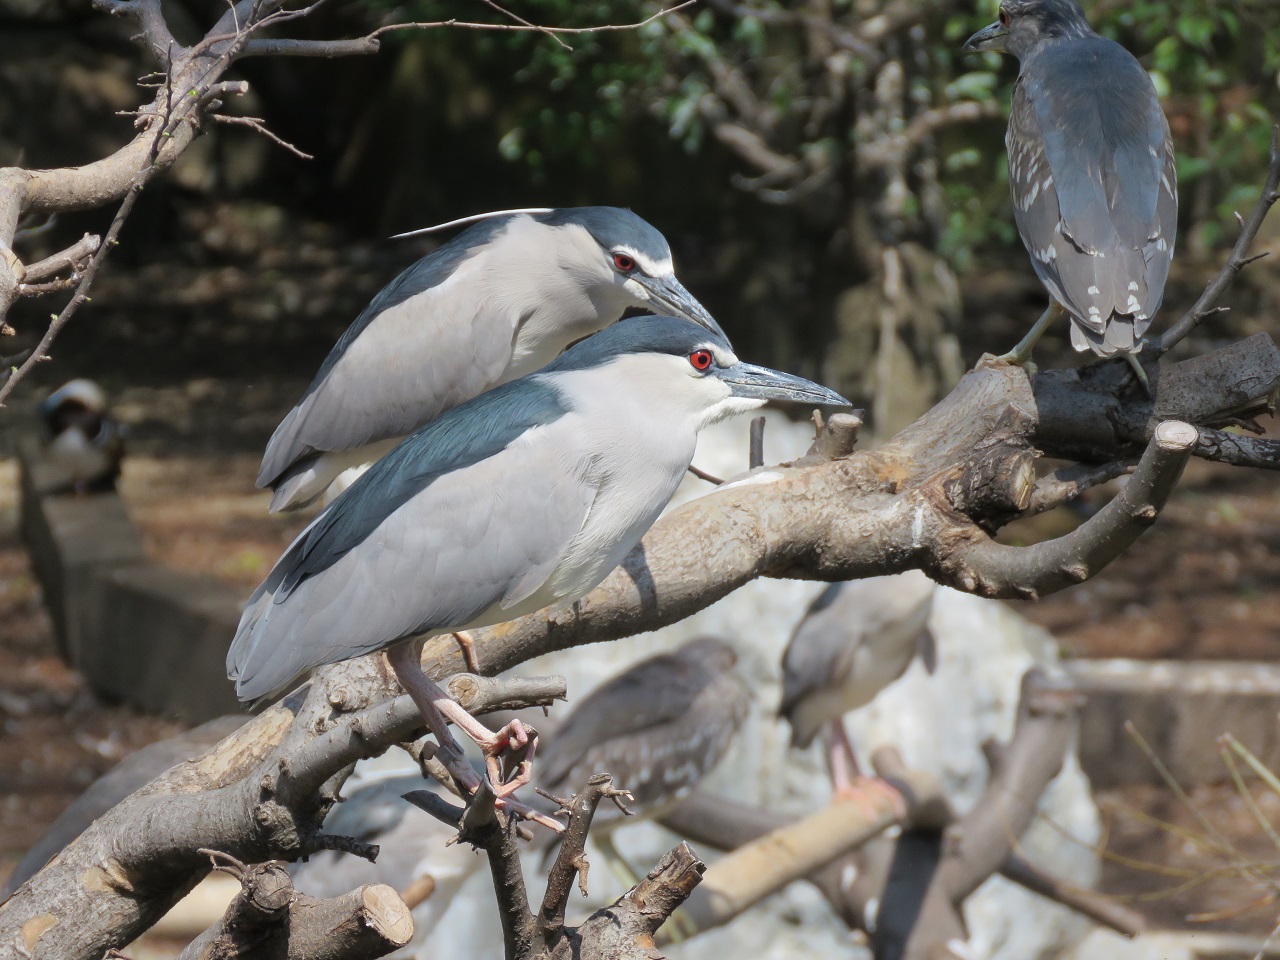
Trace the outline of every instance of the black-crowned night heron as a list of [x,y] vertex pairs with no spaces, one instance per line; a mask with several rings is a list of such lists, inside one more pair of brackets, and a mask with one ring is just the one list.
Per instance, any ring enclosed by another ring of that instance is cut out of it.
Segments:
[[[641,661],[596,688],[571,711],[540,753],[536,781],[547,792],[566,798],[582,788],[594,773],[610,772],[616,786],[631,792],[633,800],[626,805],[633,814],[647,818],[657,817],[682,800],[722,760],[747,715],[751,697],[735,673],[736,653],[724,640],[702,636],[674,650]],[[601,804],[590,835],[628,887],[637,879],[612,844],[611,831],[627,822],[614,804]]]
[[284,419],[268,443],[256,485],[274,489],[271,511],[295,509],[319,497],[342,472],[378,459],[404,437],[447,410],[498,385],[542,368],[572,343],[621,318],[628,309],[685,317],[722,336],[716,322],[675,277],[670,247],[661,233],[631,211],[607,206],[493,213],[477,222],[403,272],[374,298],[332,349],[300,402]]
[[1071,342],[1077,351],[1089,349],[1102,356],[1124,355],[1142,376],[1133,354],[1141,349],[1141,337],[1160,306],[1173,255],[1177,223],[1176,169],[1168,125],[1149,75],[1126,49],[1092,31],[1076,0],[1002,0],[997,21],[970,37],[964,51],[998,51],[1016,56],[1020,63],[1006,139],[1015,220],[1036,272],[1052,297],[1051,307],[1006,359],[1024,363],[1037,339],[1064,307],[1071,317]]
[[829,762],[836,794],[847,793],[859,774],[856,757],[843,723],[844,715],[866,705],[904,673],[918,653],[932,672],[935,654],[928,624],[936,584],[918,570],[900,574],[831,585],[814,601],[793,634],[783,657],[783,696],[779,714],[791,725],[793,747],[805,749],[825,727],[829,732]]
[[80,493],[113,488],[119,475],[124,454],[124,428],[110,413],[108,399],[102,388],[92,380],[80,378],[69,381],[39,403],[37,410],[41,425],[41,438],[49,456],[65,468],[68,490]]
[[700,429],[774,399],[842,407],[847,400],[807,380],[741,362],[724,336],[681,318],[644,317],[623,321],[575,345],[541,371],[502,386],[447,412],[388,453],[336,499],[294,541],[249,601],[228,654],[227,667],[240,699],[252,700],[282,689],[305,670],[385,649],[392,667],[441,743],[454,749],[442,712],[483,748],[499,795],[498,757],[510,741],[523,746],[524,730],[517,721],[496,735],[474,720],[421,672],[414,638],[496,624],[551,606],[566,607],[593,589],[630,552],[669,502],[692,458]]

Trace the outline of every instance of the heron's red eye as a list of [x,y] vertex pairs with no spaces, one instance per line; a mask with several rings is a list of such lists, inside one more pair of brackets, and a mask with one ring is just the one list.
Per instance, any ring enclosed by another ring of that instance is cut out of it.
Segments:
[[707,350],[697,350],[689,355],[689,359],[692,366],[699,371],[705,371],[710,368],[713,362],[713,357],[711,352]]
[[1001,25],[1008,26],[1010,17],[1008,13],[1005,9],[1000,9],[998,16],[999,21]]
[[623,272],[629,272],[635,268],[635,260],[630,256],[621,252],[613,254],[613,262],[616,268]]

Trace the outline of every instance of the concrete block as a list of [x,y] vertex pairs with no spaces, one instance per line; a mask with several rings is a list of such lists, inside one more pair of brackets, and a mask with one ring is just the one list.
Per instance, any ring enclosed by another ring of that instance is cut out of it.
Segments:
[[22,496],[21,528],[50,611],[61,653],[75,668],[83,666],[81,614],[85,609],[85,592],[95,570],[121,568],[145,562],[141,535],[130,519],[121,498],[114,492],[74,495],[46,495],[46,491],[63,477],[59,467],[43,457],[34,438],[19,442],[19,453]]
[[1161,782],[1156,770],[1124,728],[1130,720],[1182,785],[1189,786],[1226,781],[1230,776],[1219,755],[1217,737],[1229,732],[1273,770],[1280,771],[1280,664],[1218,661],[1149,661],[1105,659],[1069,661],[1065,666],[1089,701],[1081,716],[1079,747],[1080,762],[1095,789],[1132,784]]
[[147,711],[195,723],[242,710],[225,675],[225,654],[236,628],[244,599],[237,590],[214,579],[194,576],[148,564],[98,570],[88,592],[84,618],[84,661],[81,669],[96,690]]

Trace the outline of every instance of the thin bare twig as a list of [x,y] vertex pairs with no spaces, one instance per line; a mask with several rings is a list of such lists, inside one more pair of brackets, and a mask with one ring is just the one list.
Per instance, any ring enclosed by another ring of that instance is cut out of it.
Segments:
[[263,118],[222,114],[213,114],[213,119],[217,122],[229,125],[237,125],[246,127],[260,134],[287,151],[304,160],[312,160],[314,156],[303,151],[299,148],[276,135],[265,126]]
[[1228,261],[1189,311],[1158,338],[1153,341],[1148,348],[1155,357],[1159,357],[1190,334],[1203,320],[1218,310],[1217,302],[1225,294],[1243,268],[1267,254],[1249,255],[1249,250],[1273,205],[1280,199],[1280,125],[1273,127],[1270,150],[1270,162],[1267,176],[1259,199],[1248,219],[1244,220],[1237,212],[1237,219],[1241,229]]

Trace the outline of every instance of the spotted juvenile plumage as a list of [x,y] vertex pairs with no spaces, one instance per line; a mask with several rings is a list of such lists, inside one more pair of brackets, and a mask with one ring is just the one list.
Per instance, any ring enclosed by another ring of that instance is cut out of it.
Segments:
[[1014,217],[1037,274],[1055,300],[1070,314],[1072,346],[1104,356],[1134,352],[1161,303],[1175,244],[1177,221],[1176,169],[1169,127],[1148,74],[1126,49],[1091,30],[1076,0],[1003,0],[1000,20],[971,37],[965,50],[994,50],[1016,56],[1020,63],[1006,139]]
[[[602,771],[612,774],[617,785],[632,792],[634,812],[654,816],[681,799],[722,760],[749,709],[750,695],[734,672],[736,654],[725,641],[705,636],[672,651],[644,660],[597,688],[576,706],[539,754],[538,783],[552,794],[569,795],[582,788],[589,776]],[[616,808],[605,804],[597,815],[605,822],[618,818]]]

